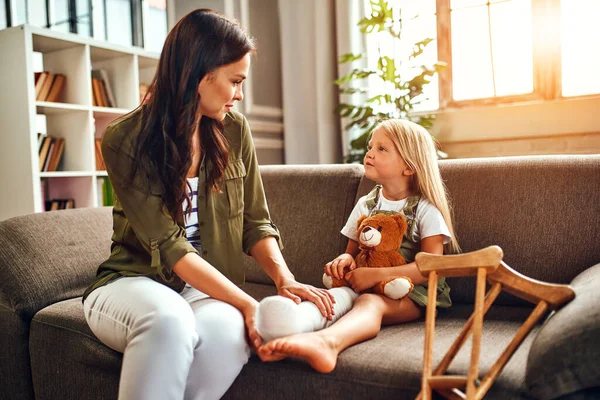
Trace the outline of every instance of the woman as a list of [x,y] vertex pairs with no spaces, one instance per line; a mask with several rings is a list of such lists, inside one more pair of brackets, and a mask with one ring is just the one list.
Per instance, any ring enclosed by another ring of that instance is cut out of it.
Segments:
[[102,153],[117,199],[113,210],[114,228],[110,257],[99,267],[97,277],[84,294],[84,312],[90,328],[101,341],[123,355],[119,399],[180,399],[219,398],[225,393],[248,359],[250,352],[246,333],[254,349],[262,343],[255,326],[256,301],[236,286],[244,282],[242,251],[252,255],[274,281],[280,294],[299,302],[304,299],[314,302],[326,317],[332,316],[332,300],[326,291],[296,282],[281,256],[279,232],[270,219],[248,124],[243,116],[230,110],[234,103],[243,99],[242,84],[248,73],[250,56],[255,50],[253,42],[237,24],[210,10],[195,10],[181,19],[167,36],[154,80],[142,106],[107,127],[102,143]]

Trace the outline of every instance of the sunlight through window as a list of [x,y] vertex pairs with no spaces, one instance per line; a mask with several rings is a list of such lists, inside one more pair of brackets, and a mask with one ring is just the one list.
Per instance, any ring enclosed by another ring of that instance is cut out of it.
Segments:
[[455,100],[462,100],[531,93],[533,89],[532,31],[531,0],[458,0],[451,0],[453,84],[453,96]]
[[600,93],[600,79],[597,74],[600,69],[600,23],[599,19],[600,13],[600,0],[562,0],[561,5],[562,85],[562,96],[573,96]]

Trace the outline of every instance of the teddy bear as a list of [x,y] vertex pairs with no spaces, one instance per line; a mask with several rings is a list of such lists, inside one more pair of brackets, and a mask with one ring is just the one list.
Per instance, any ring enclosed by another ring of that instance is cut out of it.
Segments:
[[[363,215],[357,222],[358,239],[360,251],[355,258],[357,268],[383,268],[403,265],[407,263],[398,251],[407,228],[406,218],[400,214],[389,215],[381,213],[368,217]],[[413,287],[411,280],[407,277],[393,277],[380,282],[371,288],[372,292],[385,295],[394,300],[402,298],[409,294]],[[328,289],[337,287],[350,286],[345,279],[340,279],[324,274],[323,283]]]

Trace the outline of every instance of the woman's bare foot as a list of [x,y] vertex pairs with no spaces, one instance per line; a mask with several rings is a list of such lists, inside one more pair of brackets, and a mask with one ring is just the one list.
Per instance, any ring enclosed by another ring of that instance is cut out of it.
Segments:
[[289,357],[294,357],[302,359],[306,361],[316,370],[323,373],[329,373],[335,368],[337,357],[339,353],[332,339],[317,333],[302,333],[273,340],[258,348],[258,354],[262,361],[277,361]]

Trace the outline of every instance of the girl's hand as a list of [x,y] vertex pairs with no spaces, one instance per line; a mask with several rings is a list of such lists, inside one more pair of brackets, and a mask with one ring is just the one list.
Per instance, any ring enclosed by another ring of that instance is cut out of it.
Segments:
[[258,306],[258,302],[252,298],[240,311],[241,311],[244,317],[245,324],[250,346],[255,350],[262,344],[262,339],[258,333],[256,326],[256,313]]
[[323,316],[329,320],[332,320],[333,310],[333,303],[335,303],[335,299],[331,293],[325,289],[321,289],[310,285],[300,283],[293,279],[286,279],[278,286],[278,294],[291,299],[298,304],[303,300],[309,301],[315,304]]
[[356,264],[354,259],[349,253],[345,253],[340,255],[330,262],[325,265],[324,271],[327,275],[340,279],[344,278],[345,270],[346,266],[350,272],[356,268]]
[[361,292],[374,286],[385,279],[382,268],[368,268],[357,268],[352,271],[348,272],[345,276],[346,281],[351,285],[352,289],[356,292]]

